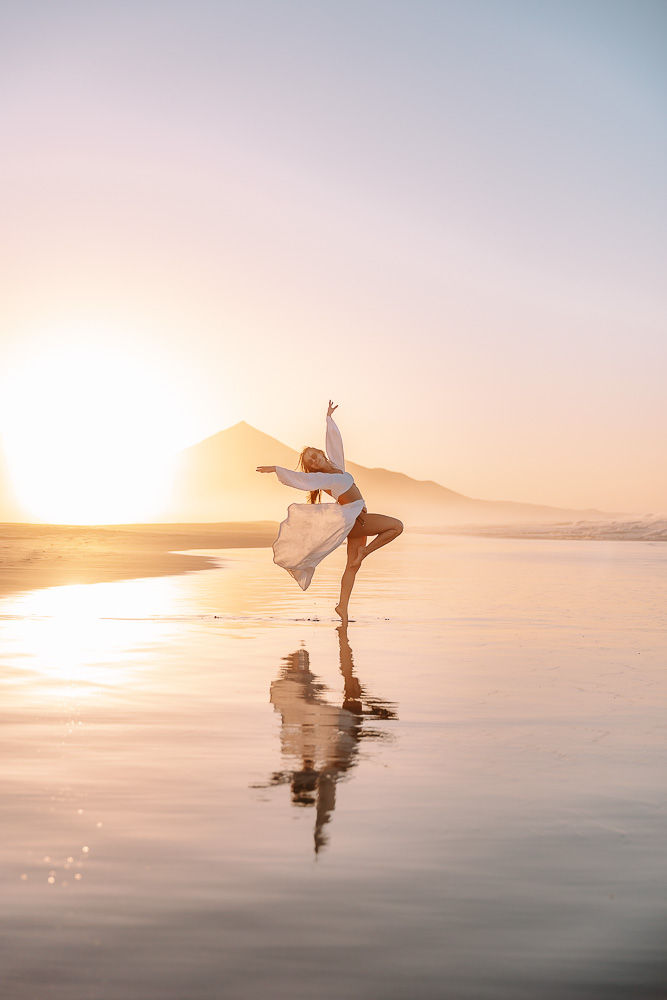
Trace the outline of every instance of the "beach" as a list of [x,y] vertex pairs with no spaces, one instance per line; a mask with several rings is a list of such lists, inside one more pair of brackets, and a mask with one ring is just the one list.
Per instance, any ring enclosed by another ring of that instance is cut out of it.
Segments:
[[305,594],[271,560],[270,549],[251,547],[196,550],[208,561],[200,572],[21,591],[0,601],[0,673],[4,686],[2,891],[5,900],[3,994],[21,1000],[47,995],[56,1000],[168,1000],[353,998],[357,1000],[494,1000],[656,998],[665,985],[664,930],[667,919],[664,841],[667,831],[664,766],[667,683],[664,673],[665,547],[660,543],[471,538],[407,533],[364,563],[353,596],[349,629],[338,629],[333,610],[344,554],[341,549],[323,563]]
[[526,524],[450,525],[444,528],[415,529],[424,533],[466,534],[479,537],[556,540],[613,541],[652,541],[663,542],[667,541],[667,517],[663,514],[649,514],[642,517],[627,515],[621,517],[601,516],[595,520],[586,520],[551,522]]
[[104,582],[141,577],[161,576],[197,570],[212,563],[205,556],[180,554],[180,550],[270,546],[277,533],[277,523],[263,521],[257,522],[206,524],[156,524],[89,526],[52,525],[9,523],[0,524],[0,597],[18,590],[29,590],[55,586]]
[[201,2],[100,3],[5,3],[3,10],[3,293],[0,308],[0,927],[0,1000],[667,1000],[667,446],[664,132],[667,5],[663,2]]

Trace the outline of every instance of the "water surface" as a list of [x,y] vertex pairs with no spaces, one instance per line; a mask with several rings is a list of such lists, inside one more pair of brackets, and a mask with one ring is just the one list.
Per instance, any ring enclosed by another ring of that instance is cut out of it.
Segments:
[[667,687],[665,668],[666,549],[661,543],[498,540],[408,534],[364,563],[353,598],[354,620],[343,633],[332,617],[342,552],[327,560],[305,594],[258,549],[219,551],[220,567],[180,577],[54,588],[0,601],[2,704],[3,996],[18,1000],[249,1000],[253,998],[401,1000],[531,1000],[535,998],[657,998],[667,995],[667,896],[665,770]]

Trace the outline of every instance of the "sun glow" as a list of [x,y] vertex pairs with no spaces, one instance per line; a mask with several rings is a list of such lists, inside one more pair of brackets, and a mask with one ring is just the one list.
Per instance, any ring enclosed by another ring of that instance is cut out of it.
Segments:
[[[176,614],[178,595],[170,578],[54,587],[15,596],[6,601],[3,641],[6,653],[21,655],[24,669],[11,689],[16,704],[24,705],[27,688],[32,704],[53,699],[64,700],[73,709],[76,702],[92,698],[110,701],[119,690],[146,683],[155,670],[154,658],[146,641],[146,624],[150,623],[151,643],[171,635],[176,627],[165,612]],[[163,619],[158,620],[155,615],[156,607],[163,611]],[[5,701],[12,696],[7,690]]]
[[7,372],[3,395],[3,435],[13,488],[28,517],[55,523],[85,524],[138,521],[158,517],[168,495],[174,463],[177,415],[167,383],[146,363],[141,363],[131,349],[73,345],[42,350]]

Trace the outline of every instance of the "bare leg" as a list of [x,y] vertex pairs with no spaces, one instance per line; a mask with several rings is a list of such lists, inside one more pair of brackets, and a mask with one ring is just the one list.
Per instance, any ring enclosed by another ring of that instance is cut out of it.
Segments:
[[[377,535],[367,546],[364,541],[355,554],[350,568],[358,569],[361,563],[366,556],[397,538],[403,532],[403,525],[400,520],[386,515],[366,514],[364,520],[364,529],[367,533]],[[347,540],[353,539],[355,534],[354,528]],[[348,550],[348,565],[350,565]]]
[[348,606],[351,593],[355,580],[357,571],[361,563],[361,559],[357,558],[358,550],[361,549],[367,540],[367,536],[363,535],[362,536],[352,537],[348,536],[347,545],[348,549],[347,554],[347,564],[341,580],[341,588],[339,604],[335,608],[336,613],[340,616],[343,624],[347,624],[348,620]]

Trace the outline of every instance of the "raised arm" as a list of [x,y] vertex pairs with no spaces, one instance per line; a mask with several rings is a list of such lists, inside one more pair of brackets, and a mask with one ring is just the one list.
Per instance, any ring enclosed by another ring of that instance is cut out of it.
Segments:
[[342,471],[345,471],[345,465],[343,444],[340,432],[336,424],[333,419],[332,414],[337,407],[333,405],[332,401],[329,401],[329,406],[326,421],[326,443],[325,441],[326,452],[331,463]]

